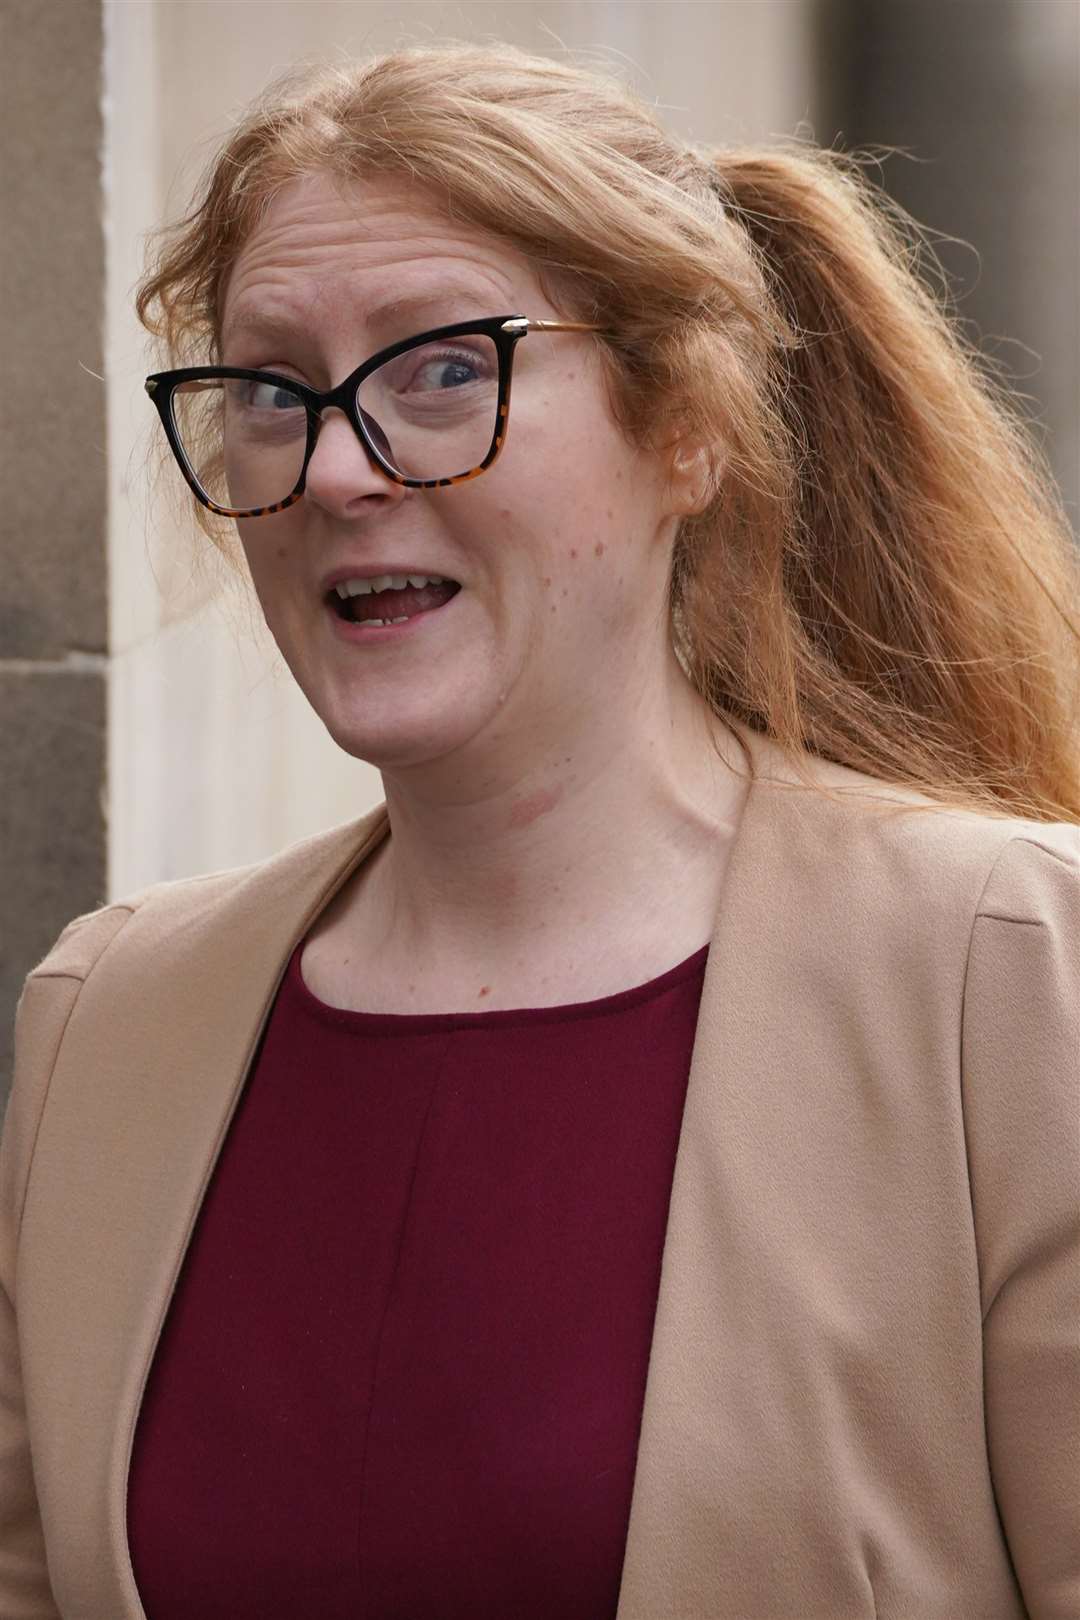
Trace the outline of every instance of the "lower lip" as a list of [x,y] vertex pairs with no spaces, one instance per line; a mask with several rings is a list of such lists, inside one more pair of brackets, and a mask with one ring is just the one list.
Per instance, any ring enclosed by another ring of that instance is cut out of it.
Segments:
[[377,626],[370,626],[349,620],[342,619],[331,605],[326,604],[326,611],[331,621],[334,632],[342,639],[354,645],[367,644],[380,645],[412,635],[434,618],[441,617],[451,610],[462,593],[460,588],[450,600],[439,607],[413,614],[402,623]]

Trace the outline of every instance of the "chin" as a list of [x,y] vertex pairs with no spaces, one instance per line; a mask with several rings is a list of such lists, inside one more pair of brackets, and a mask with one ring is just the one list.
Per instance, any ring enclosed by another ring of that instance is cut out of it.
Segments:
[[327,730],[336,744],[347,754],[383,772],[391,773],[434,763],[461,748],[469,739],[457,726],[451,734],[448,727],[440,728],[433,724],[410,725],[399,720],[388,721],[384,726],[348,721],[338,724],[326,719]]
[[383,678],[347,685],[312,682],[303,690],[333,740],[346,753],[382,771],[400,771],[434,764],[451,756],[476,762],[487,749],[498,746],[501,733],[504,747],[506,727],[497,685],[475,679],[475,670],[455,682],[449,669],[441,680],[407,678],[396,684]]

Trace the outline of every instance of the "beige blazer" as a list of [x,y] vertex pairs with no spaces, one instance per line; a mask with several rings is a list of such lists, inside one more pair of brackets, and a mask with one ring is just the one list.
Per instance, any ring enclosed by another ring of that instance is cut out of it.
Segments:
[[[916,796],[832,766],[838,801],[780,787],[788,766],[772,745],[754,744],[757,770],[731,855],[710,949],[673,1182],[618,1612],[629,1620],[1080,1620],[1080,827],[902,808]],[[74,920],[26,982],[16,1021],[16,1074],[0,1159],[0,1617],[13,1620],[142,1620],[125,1534],[126,1479],[140,1398],[186,1245],[288,956],[329,899],[388,830],[382,808],[245,868],[154,886]]]

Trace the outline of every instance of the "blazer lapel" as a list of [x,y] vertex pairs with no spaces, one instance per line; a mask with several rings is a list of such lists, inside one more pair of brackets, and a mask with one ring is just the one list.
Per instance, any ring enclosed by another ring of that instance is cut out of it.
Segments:
[[[804,1320],[789,1328],[790,1305],[799,1297],[788,1276],[814,1235],[798,1235],[798,1198],[807,1192],[798,1144],[814,1144],[829,1127],[814,1115],[814,1085],[828,1069],[843,987],[855,983],[838,943],[852,933],[852,890],[848,871],[876,863],[872,825],[842,808],[827,818],[777,746],[740,726],[754,759],[755,776],[731,852],[707,962],[670,1199],[618,1607],[616,1620],[655,1620],[659,1617],[773,1612],[782,1581],[768,1570],[771,1559],[790,1557],[786,1526],[766,1529],[752,1548],[740,1536],[749,1518],[767,1527],[774,1504],[760,1500],[763,1477],[792,1492],[790,1442],[775,1412],[797,1412],[806,1386]],[[859,814],[874,800],[884,812],[926,800],[916,793],[807,756],[813,776],[843,801],[858,800]],[[822,1537],[807,1559],[819,1557],[829,1556]]]
[[60,1612],[132,1620],[145,1620],[131,1566],[125,1525],[128,1466],[143,1388],[199,1207],[289,956],[325,904],[388,830],[385,808],[294,847],[274,862],[238,879],[232,873],[222,898],[214,900],[214,876],[189,884],[171,906],[136,911],[117,937],[127,948],[104,951],[78,998],[57,1061],[38,1141],[22,1233],[25,1286],[19,1295],[26,1364],[34,1369],[34,1407],[48,1415],[33,1439],[40,1476],[63,1481],[63,1524],[52,1527],[49,1573]]
[[[718,1265],[734,1269],[737,1261],[724,1252],[724,1217],[717,1205],[715,1144],[730,1136],[733,1120],[724,1114],[725,1090],[716,1084],[717,1072],[730,1073],[732,1085],[753,1083],[745,1052],[754,1035],[744,1027],[755,997],[747,994],[764,969],[758,950],[776,858],[781,856],[783,877],[790,880],[798,827],[781,814],[794,808],[793,794],[771,795],[756,780],[746,800],[730,856],[706,966],[671,1191],[616,1620],[656,1620],[659,1615],[711,1614],[709,1587],[718,1588],[713,1561],[724,1556],[707,1529],[721,1460],[714,1443],[723,1412],[716,1393],[724,1386],[717,1360],[724,1333],[723,1309],[710,1283]],[[765,769],[765,751],[752,741],[756,769]]]

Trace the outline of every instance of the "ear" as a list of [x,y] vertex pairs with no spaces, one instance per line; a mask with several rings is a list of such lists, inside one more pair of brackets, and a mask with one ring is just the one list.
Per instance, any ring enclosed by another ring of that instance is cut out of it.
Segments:
[[672,512],[682,516],[694,515],[704,510],[712,494],[713,457],[707,445],[684,439],[676,443],[671,457],[668,488]]

